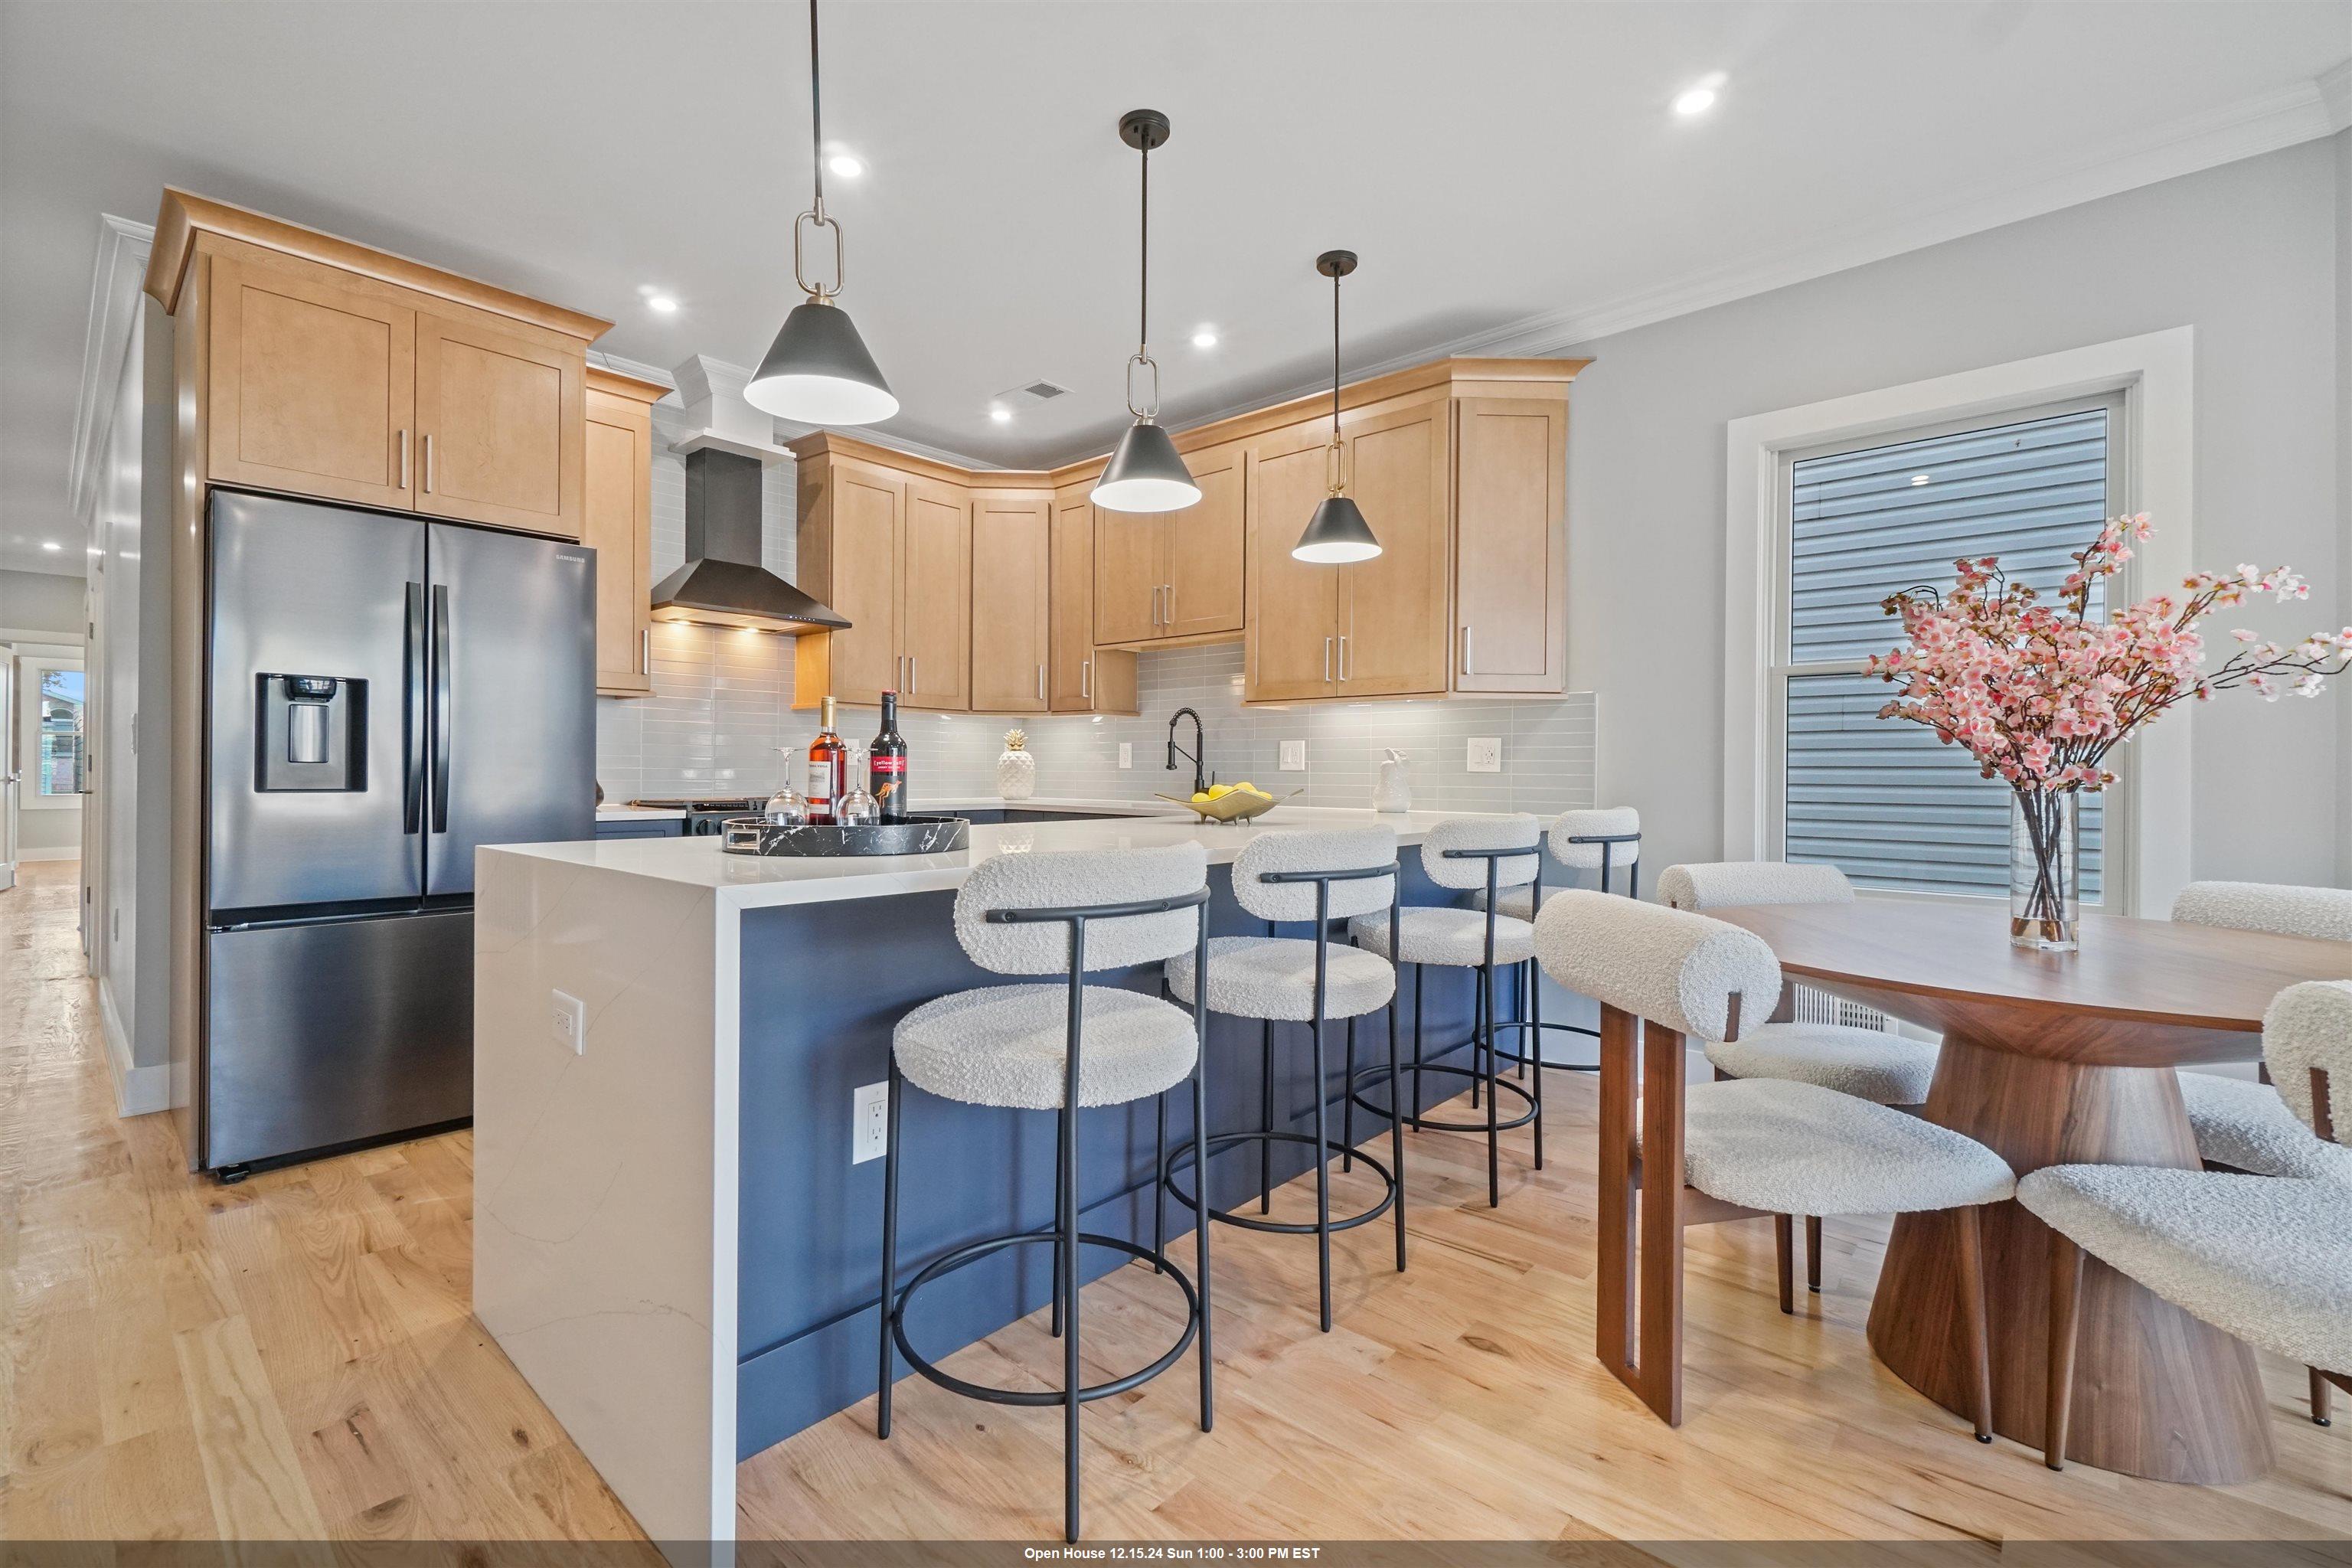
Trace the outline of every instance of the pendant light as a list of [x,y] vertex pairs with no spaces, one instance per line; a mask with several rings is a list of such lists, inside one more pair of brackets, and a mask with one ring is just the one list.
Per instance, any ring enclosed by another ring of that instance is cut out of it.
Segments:
[[[1167,116],[1155,110],[1137,110],[1123,116],[1118,125],[1121,141],[1142,153],[1142,252],[1139,349],[1127,363],[1128,405],[1137,421],[1122,437],[1089,498],[1096,506],[1119,512],[1162,512],[1197,504],[1202,494],[1167,433],[1155,423],[1159,404],[1159,371],[1148,350],[1149,214],[1149,153],[1168,140],[1171,127]],[[1150,370],[1150,395],[1144,406],[1137,405],[1134,386],[1138,367]]]
[[1291,553],[1295,559],[1314,563],[1344,563],[1369,560],[1381,554],[1381,549],[1356,501],[1344,494],[1342,439],[1340,426],[1339,331],[1339,279],[1355,270],[1359,258],[1349,250],[1331,250],[1317,258],[1317,271],[1333,282],[1333,323],[1332,428],[1328,464],[1328,493],[1317,508]]
[[[795,216],[793,231],[794,279],[808,299],[791,311],[742,394],[746,401],[763,413],[805,424],[825,426],[870,424],[895,416],[900,405],[848,316],[834,300],[845,278],[840,225],[826,214],[823,188],[824,146],[822,132],[816,0],[810,0],[809,17],[814,195],[813,208]],[[803,264],[803,228],[831,230],[835,255],[831,288],[809,283]]]

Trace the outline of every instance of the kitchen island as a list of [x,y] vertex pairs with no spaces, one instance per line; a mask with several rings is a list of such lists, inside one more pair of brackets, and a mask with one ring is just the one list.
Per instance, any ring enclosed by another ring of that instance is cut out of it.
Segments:
[[[1215,826],[1164,812],[973,825],[967,851],[884,858],[769,859],[724,854],[714,838],[628,839],[484,848],[479,855],[476,915],[475,1312],[650,1536],[677,1544],[732,1538],[735,1462],[874,1393],[883,1163],[857,1151],[857,1089],[884,1082],[894,1023],[923,1000],[1005,980],[966,960],[950,930],[951,900],[971,866],[996,853],[1203,844],[1210,853],[1213,933],[1264,931],[1233,902],[1226,867],[1265,831],[1383,822],[1412,846],[1449,814],[1393,815],[1281,806],[1255,824]],[[913,1093],[904,1112],[902,1268],[986,1235],[1051,1223],[1053,1117],[957,1106]],[[1080,1118],[1085,1228],[1148,1242],[1151,1224],[1153,1115],[1150,1101]],[[1045,1252],[1019,1249],[961,1269],[927,1296],[917,1341],[935,1358],[981,1338],[1049,1300]],[[1212,1132],[1258,1125],[1263,1057],[1257,1024],[1213,1017],[1207,1066]],[[1428,972],[1429,1060],[1460,1050],[1471,1026],[1467,971]],[[1274,1051],[1276,1120],[1304,1126],[1317,1091],[1298,1026],[1284,1026]],[[1255,1156],[1213,1161],[1212,1198],[1228,1205],[1256,1184]],[[1404,901],[1447,902],[1405,855]],[[1363,1066],[1386,1059],[1384,1023],[1359,1026]],[[569,1044],[558,1029],[559,994],[578,999],[585,1026]],[[1170,1097],[1170,1147],[1190,1138],[1189,1096]],[[1338,1135],[1341,1051],[1334,1047],[1325,1094]],[[1306,1168],[1307,1150],[1278,1144],[1277,1182]],[[1092,978],[1156,991],[1155,966]],[[1359,1113],[1358,1141],[1386,1140],[1384,1121]],[[1085,1258],[1089,1278],[1128,1262],[1108,1251]],[[1171,1233],[1190,1226],[1190,1210],[1170,1203]],[[1035,803],[1039,814],[1087,808],[1085,803]]]

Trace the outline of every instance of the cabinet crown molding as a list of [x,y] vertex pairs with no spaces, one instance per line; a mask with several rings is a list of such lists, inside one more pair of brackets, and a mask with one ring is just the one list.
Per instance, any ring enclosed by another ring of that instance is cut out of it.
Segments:
[[144,283],[144,291],[174,314],[199,236],[207,233],[287,254],[390,284],[538,326],[590,343],[611,329],[612,321],[560,307],[408,258],[241,207],[167,186],[163,192]]

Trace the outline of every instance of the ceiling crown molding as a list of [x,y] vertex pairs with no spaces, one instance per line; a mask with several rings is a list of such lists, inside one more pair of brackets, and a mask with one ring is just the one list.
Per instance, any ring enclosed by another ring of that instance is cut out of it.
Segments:
[[152,226],[102,213],[87,320],[84,356],[77,398],[70,451],[68,496],[70,516],[84,522],[94,493],[93,480],[110,435],[116,391],[129,345],[141,313],[141,291],[153,236]]
[[[1683,276],[1610,299],[1530,316],[1349,370],[1350,379],[1368,379],[1446,356],[1544,357],[1591,345],[1595,340],[2332,134],[2352,123],[2352,58],[2319,75],[2184,121],[2147,127],[2051,168],[2030,182],[1985,180],[1941,202],[1920,205],[1887,221],[1855,226],[1780,251]],[[1318,378],[1269,390],[1185,419],[1184,427],[1216,421],[1268,403],[1310,394],[1328,383]],[[1084,454],[1074,448],[1056,457],[1057,463]],[[1084,452],[1099,450],[1100,440],[1089,439]]]

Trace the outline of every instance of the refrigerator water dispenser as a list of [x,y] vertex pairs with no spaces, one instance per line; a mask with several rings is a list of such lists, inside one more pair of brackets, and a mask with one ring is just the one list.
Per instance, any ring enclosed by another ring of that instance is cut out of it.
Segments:
[[257,725],[256,790],[265,792],[352,792],[365,789],[366,679],[266,672],[256,676],[260,722]]

